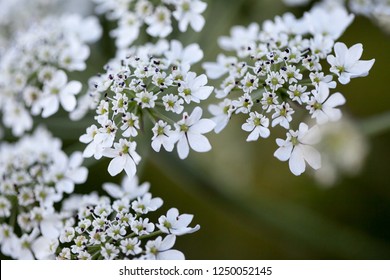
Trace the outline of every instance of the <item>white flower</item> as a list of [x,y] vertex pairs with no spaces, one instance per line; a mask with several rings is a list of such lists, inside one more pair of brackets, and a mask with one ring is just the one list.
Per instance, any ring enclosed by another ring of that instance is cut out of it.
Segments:
[[217,79],[224,75],[224,74],[228,73],[229,69],[229,65],[234,65],[238,62],[236,57],[227,57],[223,54],[218,54],[216,62],[204,62],[201,66],[205,69],[207,76],[211,79]]
[[166,111],[171,111],[177,114],[179,114],[183,111],[184,107],[182,104],[184,103],[184,101],[181,97],[180,99],[179,96],[171,94],[170,94],[163,96],[162,100]]
[[122,134],[122,136],[127,137],[134,137],[138,135],[138,133],[137,129],[140,129],[139,122],[139,117],[135,115],[132,113],[126,112],[122,117],[122,119],[123,125],[119,128],[124,131]]
[[8,199],[4,196],[0,195],[0,218],[9,217],[11,213],[10,211],[11,207],[11,204]]
[[182,33],[186,31],[189,24],[190,24],[192,28],[197,32],[201,31],[205,23],[205,19],[200,15],[206,10],[207,4],[199,0],[177,0],[176,3],[176,9],[173,13],[173,15],[179,22],[179,29]]
[[225,128],[229,121],[231,117],[233,111],[232,106],[232,102],[231,100],[226,98],[221,102],[217,105],[214,104],[210,104],[208,108],[209,111],[214,117],[210,119],[215,122],[216,125],[214,129],[215,133],[219,133],[220,132]]
[[126,176],[125,175],[122,181],[121,186],[111,183],[104,183],[103,185],[103,189],[112,197],[117,199],[124,198],[131,200],[137,197],[143,196],[149,189],[151,185],[147,182],[145,182],[140,185],[139,184],[139,180],[137,176],[132,177]]
[[257,112],[252,112],[248,115],[251,116],[245,121],[247,122],[241,126],[244,131],[251,132],[247,138],[246,141],[256,141],[260,136],[263,138],[267,138],[270,134],[270,130],[268,129],[269,123],[269,119],[266,117],[262,115]]
[[310,112],[312,118],[315,118],[318,124],[323,124],[329,121],[337,121],[341,118],[342,114],[340,109],[334,108],[337,106],[343,105],[346,101],[343,95],[339,92],[333,93],[329,98],[329,89],[326,83],[320,82],[317,90],[313,90],[312,93],[313,95],[309,101],[307,107],[306,107]]
[[176,240],[176,236],[174,235],[167,235],[163,241],[161,236],[157,237],[156,239],[152,241],[148,241],[145,247],[146,247],[146,251],[147,257],[148,259],[163,260],[184,260],[185,258],[182,252],[181,252],[177,250],[170,250],[174,245]]
[[183,82],[181,82],[178,91],[180,96],[182,96],[186,103],[190,103],[192,101],[198,103],[202,100],[204,100],[208,98],[213,90],[213,86],[204,86],[208,83],[206,74],[202,74],[197,77],[195,72],[188,72]]
[[272,116],[273,121],[272,122],[272,127],[274,127],[278,124],[287,129],[289,129],[290,125],[290,123],[292,120],[292,115],[295,111],[293,110],[289,104],[289,103],[284,102],[280,105],[275,106],[275,112]]
[[172,132],[170,124],[169,126],[165,121],[159,120],[155,125],[152,130],[153,134],[151,145],[154,151],[159,152],[161,148],[161,146],[163,146],[165,150],[170,152],[173,150],[174,146],[175,140],[172,136]]
[[130,12],[126,12],[120,19],[118,23],[118,28],[113,30],[110,34],[111,35],[116,38],[116,45],[119,49],[121,48],[125,48],[129,46],[138,38],[140,29],[142,23],[135,13]]
[[142,250],[140,246],[141,242],[136,238],[127,238],[120,241],[120,247],[122,251],[126,256],[131,255],[136,255],[142,252]]
[[174,133],[174,137],[178,141],[177,145],[177,149],[180,159],[184,159],[188,156],[190,146],[194,151],[201,152],[206,152],[211,150],[211,146],[207,138],[203,134],[211,131],[215,127],[215,123],[211,120],[207,119],[201,119],[202,114],[202,110],[200,107],[196,107],[193,111],[189,117],[187,113],[183,113],[183,119],[175,124],[176,130]]
[[200,61],[203,57],[203,52],[200,48],[198,44],[191,44],[183,48],[183,46],[181,42],[177,40],[174,40],[170,41],[170,49],[163,53],[169,62],[170,63],[176,65],[191,65],[195,63]]
[[145,22],[149,25],[146,31],[150,35],[154,37],[165,37],[172,32],[171,19],[171,14],[169,10],[165,7],[163,6],[158,6],[155,10],[153,14],[145,18]]
[[170,208],[172,209],[169,209],[166,216],[162,215],[159,219],[159,224],[156,226],[163,232],[169,234],[180,235],[189,234],[194,232],[200,229],[200,225],[197,225],[193,228],[187,226],[191,223],[191,222],[193,218],[193,215],[187,214],[183,214],[179,215],[179,211],[175,208]]
[[118,255],[120,251],[119,250],[119,249],[112,244],[108,243],[105,244],[105,245],[101,247],[101,254],[105,259],[106,260],[111,260],[115,259]]
[[331,65],[330,71],[338,75],[340,83],[345,84],[349,83],[351,78],[367,76],[369,71],[372,67],[376,59],[366,60],[359,60],[362,54],[363,50],[362,44],[356,44],[349,48],[343,43],[337,42],[334,46],[335,56],[331,55],[330,54],[327,58],[328,63]]
[[75,109],[76,105],[76,100],[75,95],[80,92],[82,86],[80,82],[76,81],[72,81],[67,84],[67,78],[66,74],[62,70],[58,70],[54,75],[52,79],[44,85],[43,95],[40,104],[43,109],[42,113],[42,117],[46,118],[52,115],[58,111],[60,102],[65,110],[69,112]]
[[148,218],[142,219],[144,218],[138,218],[140,219],[131,221],[130,226],[133,232],[138,235],[140,236],[149,234],[154,231],[155,227],[154,223],[151,222],[150,223]]
[[39,230],[35,227],[32,232],[29,234],[23,234],[21,238],[14,239],[13,250],[13,256],[15,256],[15,259],[24,260],[33,260],[34,258],[33,254],[32,253],[32,245],[39,235]]
[[139,106],[141,106],[142,109],[147,108],[154,108],[155,106],[155,101],[156,101],[158,97],[151,92],[144,90],[144,91],[137,93],[136,92],[136,96],[134,100],[138,102]]
[[126,173],[130,178],[134,176],[136,172],[136,165],[140,162],[141,158],[135,150],[137,145],[136,142],[130,142],[124,139],[120,139],[118,143],[114,143],[114,149],[110,148],[106,148],[103,152],[104,156],[111,158],[114,158],[110,162],[108,167],[108,171],[112,177],[118,174],[124,169]]
[[59,193],[69,193],[73,192],[75,183],[78,184],[84,183],[86,181],[88,174],[88,168],[81,166],[83,159],[81,152],[74,152],[69,158],[63,153],[58,153],[56,156],[57,159],[54,165],[50,168],[52,176],[54,177],[53,180],[56,184],[56,188]]
[[58,239],[51,239],[46,237],[40,236],[33,242],[31,247],[35,257],[39,260],[51,260],[55,259],[55,253],[57,248],[59,244]]
[[307,103],[307,102],[309,99],[309,94],[310,93],[306,92],[307,86],[304,86],[295,84],[289,86],[289,90],[287,92],[292,100],[297,102],[301,105],[303,103]]
[[352,22],[354,18],[354,14],[348,14],[345,8],[339,5],[330,10],[319,6],[315,7],[304,15],[310,30],[310,34],[316,35],[320,34],[326,36],[330,36],[333,40],[337,40],[341,36],[345,30]]
[[138,197],[137,200],[133,201],[132,204],[132,209],[136,212],[140,214],[146,214],[151,211],[154,211],[161,207],[163,203],[163,201],[160,197],[152,198],[152,197],[151,193],[147,193],[141,197]]
[[306,167],[305,161],[314,169],[319,169],[321,166],[321,157],[318,151],[311,146],[319,141],[318,136],[319,134],[315,131],[319,129],[316,125],[309,130],[308,126],[304,123],[300,123],[298,132],[291,130],[286,134],[288,139],[284,140],[277,138],[276,141],[277,145],[278,143],[279,148],[275,151],[274,156],[280,160],[285,161],[289,160],[289,166],[292,173],[297,176],[301,174],[305,171]]

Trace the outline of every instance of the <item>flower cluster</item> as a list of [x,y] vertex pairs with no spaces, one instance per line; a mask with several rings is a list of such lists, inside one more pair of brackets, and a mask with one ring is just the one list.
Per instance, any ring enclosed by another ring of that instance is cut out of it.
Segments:
[[[349,8],[350,11],[357,15],[361,15],[370,18],[386,31],[390,33],[390,2],[387,0],[322,0],[315,4],[315,5],[324,7],[332,9],[333,8],[342,6],[343,7]],[[301,6],[306,5],[312,1],[308,0],[283,0],[284,3],[289,6]]]
[[178,27],[181,32],[185,32],[190,24],[192,29],[198,32],[201,31],[206,21],[201,14],[205,11],[207,4],[199,0],[161,0],[157,1],[141,0],[137,1],[129,0],[93,0],[98,4],[97,9],[97,13],[105,13],[108,19],[117,21],[118,25],[116,29],[112,30],[111,35],[116,38],[116,45],[119,49],[128,47],[140,36],[140,30],[143,25],[147,26],[146,30],[147,34],[153,37],[165,38],[173,31],[172,20],[173,16],[178,23]]
[[[190,115],[185,110],[185,106],[207,99],[214,88],[207,85],[208,80],[205,74],[198,75],[190,70],[190,65],[198,61],[203,57],[203,53],[197,44],[192,44],[184,48],[179,41],[172,40],[170,44],[162,42],[152,45],[131,49],[125,58],[108,64],[106,68],[107,72],[94,80],[95,83],[91,92],[91,96],[105,95],[97,105],[95,118],[98,123],[98,127],[94,124],[87,128],[86,134],[80,136],[80,141],[88,144],[84,152],[85,158],[94,156],[97,160],[103,156],[112,158],[108,168],[109,173],[114,176],[124,170],[130,178],[136,173],[136,166],[141,158],[136,151],[137,144],[135,140],[141,129],[148,127],[147,119],[152,121],[153,127],[149,126],[153,134],[151,144],[153,149],[158,152],[162,147],[169,152],[173,150],[176,143],[179,156],[182,160],[188,156],[190,148],[198,152],[205,152],[210,150],[211,146],[207,138],[203,135],[213,129],[215,124],[212,120],[202,119],[202,108],[196,107]],[[179,114],[179,120],[175,120]]]
[[120,259],[184,259],[183,253],[172,248],[177,236],[191,233],[196,231],[200,228],[198,224],[194,228],[188,227],[194,215],[180,214],[176,208],[169,209],[166,215],[161,215],[155,223],[149,220],[148,214],[155,211],[161,207],[163,203],[161,198],[153,198],[149,190],[149,183],[144,183],[139,186],[137,177],[130,178],[125,177],[121,186],[110,183],[104,184],[103,189],[113,198],[113,202],[107,197],[100,197],[96,195],[74,196],[64,203],[64,210],[77,212],[74,225],[65,227],[60,236],[58,246],[49,248],[58,259],[103,259],[107,260]]
[[15,144],[0,144],[0,151],[0,243],[2,253],[16,259],[31,259],[39,256],[39,249],[42,242],[47,238],[57,238],[63,225],[62,220],[65,216],[55,211],[54,205],[63,198],[64,193],[68,194],[74,191],[75,184],[85,183],[88,172],[86,168],[81,166],[82,156],[80,152],[75,152],[69,158],[61,149],[61,143],[59,139],[53,138],[44,128],[39,128],[30,136],[26,135]]
[[32,115],[40,115],[46,118],[56,113],[61,105],[68,112],[73,111],[77,103],[75,95],[80,92],[82,85],[79,81],[69,81],[67,72],[82,71],[86,69],[86,61],[90,54],[90,50],[87,44],[97,41],[101,34],[101,28],[95,17],[83,18],[78,15],[65,15],[58,17],[48,17],[16,33],[12,41],[2,55],[0,63],[0,108],[5,126],[12,129],[12,134],[20,136],[33,127]]
[[216,97],[224,100],[217,105],[210,105],[209,109],[216,123],[215,132],[219,132],[226,126],[233,115],[242,114],[249,116],[241,128],[250,133],[246,141],[255,141],[260,138],[267,138],[270,134],[270,127],[281,127],[287,130],[287,140],[277,139],[278,149],[274,156],[283,161],[289,161],[291,171],[297,176],[305,171],[306,162],[316,170],[321,166],[320,154],[310,146],[319,140],[310,136],[312,130],[304,123],[300,123],[298,131],[293,129],[302,111],[306,113],[320,125],[330,121],[337,121],[343,116],[339,107],[345,103],[345,97],[339,92],[333,92],[337,85],[337,81],[342,84],[348,84],[352,78],[366,76],[374,63],[374,59],[368,61],[360,60],[363,50],[362,44],[357,44],[349,48],[344,43],[336,42],[355,17],[340,7],[329,10],[317,7],[298,19],[289,13],[263,23],[262,30],[256,22],[246,28],[240,26],[232,27],[231,36],[220,37],[219,44],[224,50],[235,52],[231,55],[219,54],[216,62],[207,62],[203,64],[208,77],[215,79],[224,77],[216,93]]

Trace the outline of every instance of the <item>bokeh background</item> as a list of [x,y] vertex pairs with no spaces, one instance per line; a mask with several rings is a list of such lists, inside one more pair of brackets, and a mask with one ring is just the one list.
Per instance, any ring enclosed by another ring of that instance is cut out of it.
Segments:
[[[180,161],[176,152],[155,154],[147,144],[141,146],[139,152],[143,157],[143,162],[139,169],[140,180],[152,182],[151,193],[164,199],[162,212],[174,206],[182,212],[195,214],[193,222],[202,226],[197,233],[177,238],[176,248],[184,252],[187,259],[390,259],[390,144],[390,101],[389,78],[390,36],[369,19],[358,16],[340,39],[349,46],[361,42],[364,47],[363,59],[375,58],[376,62],[368,77],[356,79],[346,86],[338,86],[338,90],[346,96],[347,103],[342,109],[365,139],[368,152],[361,169],[354,175],[340,176],[332,186],[320,184],[309,171],[298,177],[291,174],[286,163],[280,162],[272,155],[277,148],[274,138],[260,140],[254,143],[246,143],[247,134],[239,128],[245,120],[237,117],[219,134],[208,134],[213,148],[211,152],[203,154],[191,153],[185,161]],[[205,14],[206,24],[201,33],[190,32],[172,34],[185,44],[197,42],[204,51],[206,61],[214,61],[220,50],[217,44],[217,37],[228,34],[233,25],[248,25],[252,22],[260,23],[288,11],[299,17],[310,7],[288,9],[281,1],[269,0],[209,0]],[[66,151],[81,150],[85,147],[76,141],[91,121],[92,116],[81,122],[70,124],[67,118],[59,115],[47,120],[40,120],[58,137],[62,138]],[[105,30],[103,41],[93,47],[88,69],[85,73],[77,74],[77,78],[86,81],[91,76],[101,71],[108,59],[114,56],[114,42],[108,35],[108,29],[113,25],[101,17]],[[109,160],[87,160],[86,164],[90,167],[90,175],[86,184],[78,187],[77,192],[101,191],[102,182],[110,181],[121,182],[120,176],[111,178],[106,170]],[[275,135],[283,138],[285,134],[281,131]],[[145,136],[145,144],[149,141],[149,136]],[[203,71],[199,63],[197,71]]]

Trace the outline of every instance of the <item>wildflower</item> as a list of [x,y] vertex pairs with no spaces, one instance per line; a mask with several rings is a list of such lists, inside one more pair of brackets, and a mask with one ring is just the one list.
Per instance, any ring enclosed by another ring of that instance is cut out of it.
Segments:
[[363,50],[362,44],[356,44],[348,49],[344,43],[337,42],[334,46],[336,56],[330,55],[327,58],[328,63],[331,65],[330,71],[338,75],[340,83],[345,84],[349,83],[351,78],[367,76],[369,71],[372,67],[376,59],[367,60],[359,60],[362,54]]
[[188,156],[190,147],[194,150],[198,152],[206,152],[210,150],[211,146],[207,138],[203,134],[211,131],[215,127],[215,123],[208,119],[201,119],[202,115],[202,110],[200,107],[196,107],[190,115],[186,113],[183,114],[183,119],[175,124],[176,129],[173,133],[173,137],[177,139],[177,149],[179,157],[182,159],[186,158]]
[[250,113],[250,117],[251,118],[247,119],[246,123],[242,125],[242,129],[245,131],[251,132],[247,138],[246,140],[249,141],[256,141],[260,136],[263,138],[267,138],[270,134],[270,130],[268,129],[269,123],[269,119],[262,115],[256,112],[252,112]]
[[312,127],[309,131],[308,126],[304,123],[300,123],[299,130],[295,131],[291,130],[286,133],[287,137],[286,141],[279,138],[275,140],[279,147],[275,152],[274,156],[280,160],[285,161],[289,160],[289,166],[292,173],[297,176],[301,174],[305,171],[306,166],[305,161],[313,168],[318,170],[321,166],[321,157],[319,153],[316,149],[311,146],[319,141],[318,137],[316,137],[316,130],[318,130],[317,126]]

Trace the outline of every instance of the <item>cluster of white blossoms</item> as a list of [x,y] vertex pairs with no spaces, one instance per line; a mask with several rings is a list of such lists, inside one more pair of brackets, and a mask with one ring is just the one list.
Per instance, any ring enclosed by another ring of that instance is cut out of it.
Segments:
[[31,135],[26,135],[14,144],[3,143],[0,146],[0,244],[2,254],[10,256],[14,259],[32,259],[40,256],[40,249],[45,240],[59,237],[60,231],[64,225],[62,221],[66,214],[55,212],[55,204],[61,201],[64,195],[74,192],[75,184],[81,184],[86,181],[88,170],[81,165],[83,160],[81,152],[75,152],[69,158],[61,149],[61,140],[52,137],[44,128],[39,128]]
[[39,115],[45,118],[50,116],[57,112],[61,105],[65,111],[69,112],[75,109],[77,101],[75,96],[81,91],[82,85],[79,81],[69,81],[67,73],[75,71],[82,71],[86,69],[86,61],[90,53],[88,44],[94,42],[101,37],[101,28],[96,17],[83,18],[77,14],[54,17],[48,17],[31,25],[26,29],[22,29],[15,33],[9,46],[2,55],[0,62],[0,109],[4,126],[12,129],[12,133],[16,136],[20,136],[32,128],[33,124],[32,116]]
[[[261,29],[255,22],[247,27],[238,26],[231,28],[231,35],[219,38],[219,44],[223,50],[233,53],[219,54],[216,62],[205,62],[203,66],[208,77],[214,79],[224,78],[216,91],[216,98],[224,99],[218,105],[209,105],[209,111],[214,115],[213,119],[216,123],[215,132],[220,132],[228,123],[231,117],[238,114],[248,115],[246,122],[242,126],[243,130],[249,132],[247,142],[269,137],[271,127],[281,127],[287,131],[285,140],[277,138],[276,142],[279,147],[274,155],[283,162],[288,160],[292,174],[299,175],[305,171],[306,163],[315,169],[321,168],[321,155],[311,146],[320,140],[312,133],[318,129],[317,125],[310,128],[303,121],[302,113],[308,114],[319,125],[332,121],[337,121],[343,116],[339,107],[347,101],[340,92],[335,92],[338,83],[347,84],[353,78],[366,76],[373,65],[374,60],[360,60],[363,50],[362,44],[358,44],[348,47],[343,42],[335,42],[352,22],[355,17],[339,6],[329,10],[317,6],[300,18],[296,18],[289,12],[271,21],[265,21]],[[293,128],[299,126],[298,130]]]
[[167,151],[172,152],[176,143],[179,157],[183,159],[188,156],[190,148],[198,152],[207,152],[212,148],[204,134],[211,131],[216,124],[208,119],[202,119],[202,111],[201,107],[195,107],[191,114],[184,110],[194,103],[197,104],[209,97],[214,88],[207,85],[208,80],[205,74],[198,75],[190,70],[190,65],[198,61],[203,57],[203,53],[197,44],[192,44],[184,48],[179,41],[173,40],[169,44],[165,41],[152,45],[148,45],[130,50],[127,56],[109,63],[106,68],[107,72],[96,79],[90,94],[94,96],[104,95],[97,105],[95,119],[99,126],[94,124],[87,128],[86,133],[79,138],[81,142],[88,144],[84,152],[84,156],[99,159],[103,156],[112,159],[108,167],[108,171],[113,177],[124,170],[130,178],[136,173],[136,166],[141,158],[136,151],[137,144],[135,140],[138,135],[147,128],[151,128],[152,133],[151,146],[158,153],[162,147]]
[[108,19],[117,21],[117,28],[111,31],[111,35],[116,38],[116,45],[119,49],[128,47],[139,37],[141,28],[145,25],[147,34],[153,37],[165,38],[172,32],[174,28],[172,24],[172,16],[178,23],[178,29],[182,32],[187,31],[189,25],[197,32],[201,31],[206,21],[201,14],[205,11],[207,4],[199,0],[160,0],[156,1],[142,0],[94,0],[98,5],[96,9],[97,12],[106,14]]
[[166,214],[159,217],[157,222],[149,221],[148,214],[156,211],[163,205],[163,199],[153,196],[149,191],[149,183],[138,184],[138,177],[124,177],[121,186],[111,183],[104,184],[103,188],[113,200],[106,196],[100,197],[95,194],[82,196],[77,194],[64,202],[63,210],[75,213],[74,224],[63,229],[56,246],[47,247],[49,252],[58,259],[103,259],[107,260],[120,259],[146,259],[150,260],[161,259],[184,259],[184,253],[171,248],[175,245],[176,236],[192,233],[198,230],[201,226],[189,227],[194,215],[186,214],[180,214],[176,208],[169,209]]
[[[390,1],[386,0],[321,0],[314,5],[326,7],[327,8],[341,7],[340,6],[348,8],[351,12],[357,15],[361,15],[370,18],[386,31],[389,32],[390,30]],[[306,5],[312,1],[308,0],[283,0],[284,3],[289,6],[301,6]]]

